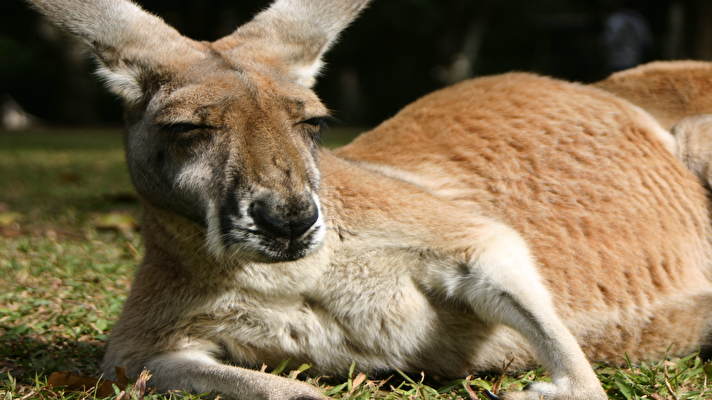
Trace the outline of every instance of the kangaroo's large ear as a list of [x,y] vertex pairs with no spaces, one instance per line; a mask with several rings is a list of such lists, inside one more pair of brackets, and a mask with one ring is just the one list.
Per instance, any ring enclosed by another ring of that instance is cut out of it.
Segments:
[[201,52],[193,41],[184,37],[157,17],[148,13],[135,4],[127,0],[26,0],[35,8],[60,27],[78,36],[90,46],[96,55],[99,63],[98,74],[104,78],[109,89],[130,103],[138,102],[143,96],[152,77],[184,64],[195,58],[201,56]]
[[250,22],[237,29],[234,33],[213,43],[214,48],[237,60],[251,59],[275,67],[289,79],[308,87],[313,85],[322,65],[321,57],[336,40],[340,32],[348,26],[366,6],[370,0],[276,0],[269,8],[259,14]]

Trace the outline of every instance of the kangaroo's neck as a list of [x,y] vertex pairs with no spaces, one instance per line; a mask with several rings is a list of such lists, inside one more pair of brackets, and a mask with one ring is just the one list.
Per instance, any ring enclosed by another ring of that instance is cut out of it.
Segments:
[[142,269],[155,271],[159,274],[179,275],[213,287],[221,283],[232,288],[243,285],[249,289],[267,293],[271,290],[307,290],[316,283],[328,266],[338,262],[340,255],[350,248],[362,248],[411,245],[415,247],[425,246],[424,240],[433,240],[429,232],[436,229],[432,225],[438,223],[437,213],[451,206],[441,203],[436,197],[414,184],[380,172],[371,166],[343,159],[324,149],[320,158],[322,182],[320,191],[321,207],[326,219],[327,231],[324,244],[305,257],[295,261],[275,263],[256,262],[238,254],[218,256],[211,253],[206,243],[206,228],[190,220],[146,203],[143,230],[146,253]]

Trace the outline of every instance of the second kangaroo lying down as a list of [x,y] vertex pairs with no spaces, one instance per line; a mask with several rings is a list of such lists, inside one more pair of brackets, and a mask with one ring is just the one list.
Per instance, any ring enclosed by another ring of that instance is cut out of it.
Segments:
[[673,127],[672,132],[676,139],[677,144],[676,155],[704,182],[708,185],[708,188],[712,188],[712,114],[703,114],[696,116],[688,117],[679,122]]
[[279,0],[229,36],[212,43],[190,40],[127,0],[32,0],[33,5],[56,23],[83,38],[95,53],[108,87],[126,101],[126,150],[130,174],[146,208],[142,228],[146,251],[120,319],[112,331],[103,366],[109,377],[118,365],[134,376],[147,367],[157,388],[215,392],[236,399],[323,399],[316,387],[249,369],[286,360],[310,363],[316,373],[346,373],[353,362],[367,373],[398,369],[450,377],[499,368],[510,359],[517,369],[542,364],[552,373],[552,383],[537,382],[524,391],[503,394],[504,399],[601,400],[607,398],[587,359],[617,363],[627,353],[634,361],[692,352],[709,341],[712,318],[712,251],[709,201],[704,186],[670,152],[675,143],[653,116],[623,98],[600,89],[527,74],[508,74],[465,82],[423,97],[351,144],[334,152],[318,147],[316,139],[328,111],[311,89],[324,53],[368,1],[364,0]]
[[672,136],[666,137],[666,133],[658,131],[658,135],[670,150],[688,166],[708,186],[712,184],[712,63],[697,61],[652,62],[651,63],[616,73],[594,85],[628,100],[642,108],[657,120],[662,127],[670,130]]

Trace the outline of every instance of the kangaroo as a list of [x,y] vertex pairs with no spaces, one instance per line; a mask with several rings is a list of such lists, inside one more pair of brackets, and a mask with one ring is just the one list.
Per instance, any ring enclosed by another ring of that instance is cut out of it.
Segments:
[[64,29],[74,32],[94,50],[106,86],[125,100],[127,132],[125,138],[128,169],[145,208],[142,233],[146,249],[120,319],[113,329],[102,366],[108,378],[119,365],[132,377],[147,367],[157,390],[184,389],[238,399],[322,399],[321,391],[304,383],[255,371],[260,364],[274,365],[285,359],[312,364],[313,373],[344,374],[355,361],[359,370],[374,373],[396,369],[450,377],[499,368],[509,360],[515,369],[543,365],[551,374],[552,382],[536,382],[524,390],[500,394],[503,399],[600,400],[607,398],[588,360],[620,363],[624,354],[636,361],[692,352],[709,342],[712,317],[710,203],[703,185],[671,152],[672,137],[648,111],[606,90],[521,72],[466,81],[423,97],[384,123],[334,152],[318,147],[316,139],[329,112],[311,89],[321,66],[321,57],[341,32],[366,6],[369,0],[278,0],[230,35],[214,42],[191,41],[132,2],[121,0],[30,0],[34,7]]
[[648,111],[664,128],[669,129],[674,138],[661,135],[670,150],[680,158],[708,187],[712,187],[712,113],[712,64],[708,62],[692,61],[676,61],[672,62],[654,62],[614,74],[595,85],[626,99]]
[[673,128],[673,132],[677,140],[677,145],[676,154],[687,166],[692,171],[707,185],[708,189],[712,188],[712,114],[703,114],[695,116],[688,117],[680,121]]

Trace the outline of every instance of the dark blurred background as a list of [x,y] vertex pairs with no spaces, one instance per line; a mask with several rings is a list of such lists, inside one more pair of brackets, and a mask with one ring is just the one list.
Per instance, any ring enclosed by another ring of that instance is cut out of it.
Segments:
[[[345,125],[372,126],[423,94],[466,78],[515,70],[530,71],[577,81],[589,82],[603,78],[611,72],[654,59],[712,59],[712,1],[707,0],[408,0],[375,0],[370,8],[342,37],[341,41],[327,56],[327,66],[316,90]],[[21,128],[27,122],[50,126],[116,126],[121,124],[121,103],[105,91],[93,74],[93,64],[85,48],[44,21],[21,0],[1,0],[0,5],[0,108],[4,129]],[[229,33],[268,4],[268,0],[211,0],[195,1],[141,0],[140,5],[162,17],[185,35],[202,40],[214,40]]]

